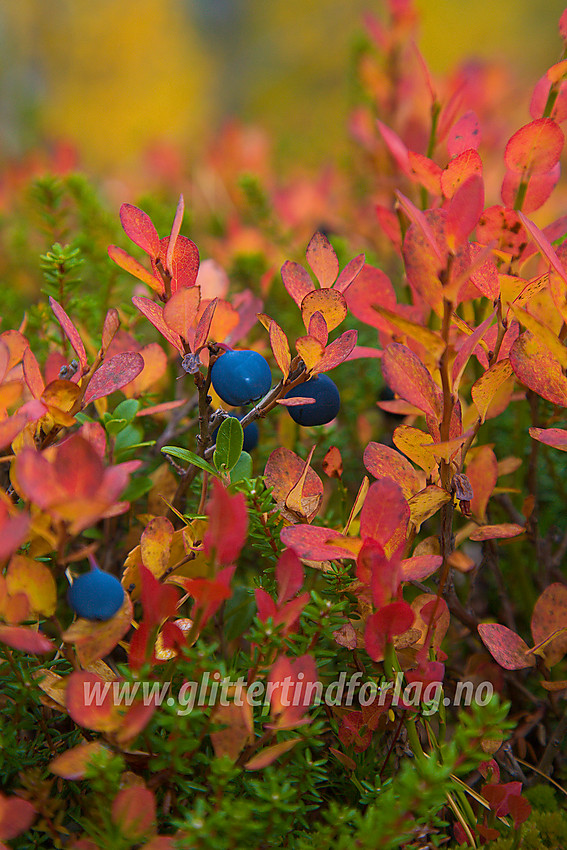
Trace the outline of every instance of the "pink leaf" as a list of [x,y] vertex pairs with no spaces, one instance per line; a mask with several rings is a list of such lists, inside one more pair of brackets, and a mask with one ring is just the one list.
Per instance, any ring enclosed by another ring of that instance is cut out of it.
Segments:
[[402,634],[412,626],[415,618],[414,612],[409,604],[404,601],[389,603],[373,614],[367,619],[364,638],[366,651],[375,662],[383,659],[386,645],[391,642],[394,636]]
[[81,338],[75,326],[63,308],[51,296],[49,299],[51,307],[65,334],[69,340],[78,357],[83,372],[87,371],[87,358],[84,346]]
[[110,394],[124,386],[138,376],[144,367],[144,359],[138,352],[126,352],[117,355],[104,362],[91,378],[84,397],[84,404],[86,405],[95,400]]
[[215,298],[207,305],[202,314],[197,325],[194,342],[194,350],[197,354],[201,348],[206,344],[217,305],[219,299]]
[[481,140],[481,136],[478,118],[475,112],[471,110],[463,115],[453,126],[449,134],[447,141],[447,146],[450,157],[453,158],[469,149],[478,149]]
[[121,205],[120,216],[122,226],[127,236],[136,244],[140,247],[151,257],[155,259],[159,253],[159,238],[156,230],[149,216],[137,207],[126,203]]
[[302,266],[295,262],[291,261],[286,261],[281,268],[281,274],[284,285],[288,293],[299,307],[306,295],[314,289],[313,283],[309,274]]
[[166,256],[166,267],[168,271],[173,274],[172,270],[173,264],[173,257],[183,218],[184,212],[184,201],[183,196],[181,193],[179,200],[169,238]]
[[338,277],[333,287],[338,291],[344,293],[351,284],[356,278],[364,266],[365,260],[365,254],[360,254],[348,263]]
[[394,552],[389,554],[397,553],[405,544],[407,526],[410,518],[410,509],[400,486],[390,478],[381,478],[371,485],[365,498],[360,517],[360,535],[363,539],[370,538],[380,543],[385,550],[394,546]]
[[514,670],[535,666],[536,662],[534,655],[526,655],[529,648],[523,639],[513,631],[500,624],[479,624],[478,631],[481,639],[499,665],[505,669]]
[[413,351],[400,343],[392,343],[386,349],[382,358],[382,367],[384,378],[391,389],[407,402],[414,405],[428,415],[440,419],[442,412],[442,397],[440,391],[428,371]]

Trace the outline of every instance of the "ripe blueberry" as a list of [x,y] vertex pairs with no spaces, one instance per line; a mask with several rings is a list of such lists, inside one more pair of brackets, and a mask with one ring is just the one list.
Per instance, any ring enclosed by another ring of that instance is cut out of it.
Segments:
[[76,578],[68,591],[68,601],[71,607],[79,617],[91,620],[108,620],[120,609],[124,600],[124,589],[116,577],[96,567]]
[[226,352],[215,361],[211,370],[211,379],[213,387],[220,398],[229,405],[236,406],[243,405],[261,398],[268,392],[271,386],[271,374],[269,366],[265,358],[260,354],[251,350],[236,350]]
[[[243,435],[243,451],[249,452],[256,448],[259,440],[259,432],[257,423],[254,421],[244,428]],[[244,418],[244,414],[235,414],[234,417],[240,421]],[[212,436],[215,442],[219,428],[216,428]]]
[[316,403],[295,406],[287,408],[289,415],[299,424],[305,426],[312,426],[326,424],[337,416],[340,406],[340,398],[338,390],[333,381],[326,375],[320,374],[291,390],[286,394],[285,398],[299,397],[314,398]]

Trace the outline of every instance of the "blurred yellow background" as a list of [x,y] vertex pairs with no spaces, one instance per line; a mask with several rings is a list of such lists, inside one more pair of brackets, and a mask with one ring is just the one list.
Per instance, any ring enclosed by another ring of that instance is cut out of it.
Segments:
[[[96,172],[133,168],[141,153],[158,138],[177,143],[188,156],[201,149],[224,118],[233,115],[264,126],[277,138],[282,161],[300,160],[312,164],[336,157],[347,145],[346,120],[351,103],[353,84],[352,50],[362,32],[362,14],[365,9],[383,17],[385,4],[379,0],[95,0],[3,0],[0,4],[0,152],[11,157],[45,140],[70,139],[78,146],[84,166]],[[441,72],[464,57],[489,56],[506,62],[532,85],[562,50],[556,25],[565,4],[563,0],[416,0],[421,16],[421,49],[434,72]]]

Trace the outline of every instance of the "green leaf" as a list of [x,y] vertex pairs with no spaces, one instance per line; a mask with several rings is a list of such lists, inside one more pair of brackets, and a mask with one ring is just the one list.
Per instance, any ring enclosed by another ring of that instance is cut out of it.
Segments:
[[243,586],[239,586],[234,589],[231,597],[225,601],[223,631],[226,640],[230,641],[242,635],[249,627],[253,621],[256,611],[256,603],[251,591]]
[[235,467],[242,453],[243,441],[243,430],[239,421],[234,417],[229,417],[222,422],[217,433],[216,444],[216,448],[213,457],[213,462],[218,470],[230,471]]
[[230,479],[232,484],[245,479],[250,479],[252,476],[252,459],[249,453],[243,451],[240,456],[237,462],[230,472]]
[[140,402],[135,399],[125,399],[119,403],[113,412],[112,417],[114,419],[125,419],[129,422],[135,417],[140,407]]
[[134,502],[150,491],[153,485],[152,479],[148,476],[142,475],[131,480],[128,486],[121,496],[121,500],[130,502]]
[[170,446],[166,446],[161,449],[162,453],[170,455],[170,456],[194,465],[218,477],[218,472],[212,465],[202,458],[189,450],[180,447]]
[[111,436],[115,436],[121,431],[128,425],[128,420],[123,418],[113,418],[106,422],[105,426],[107,433]]

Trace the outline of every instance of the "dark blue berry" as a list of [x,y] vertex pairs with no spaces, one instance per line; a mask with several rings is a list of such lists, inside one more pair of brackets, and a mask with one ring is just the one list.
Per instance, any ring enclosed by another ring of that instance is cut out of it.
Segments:
[[269,366],[265,358],[257,352],[250,350],[225,351],[214,363],[211,370],[211,379],[214,390],[223,401],[232,406],[244,405],[261,398],[271,389],[271,374]]
[[295,406],[286,408],[290,415],[298,424],[305,426],[313,426],[326,424],[336,417],[340,408],[340,398],[338,389],[332,380],[324,374],[320,374],[299,385],[287,393],[285,398],[299,397],[314,398],[316,403]]
[[94,569],[77,577],[68,591],[68,601],[71,607],[79,617],[91,620],[98,620],[102,621],[110,619],[122,606],[124,599],[124,589],[116,577],[97,568]]

